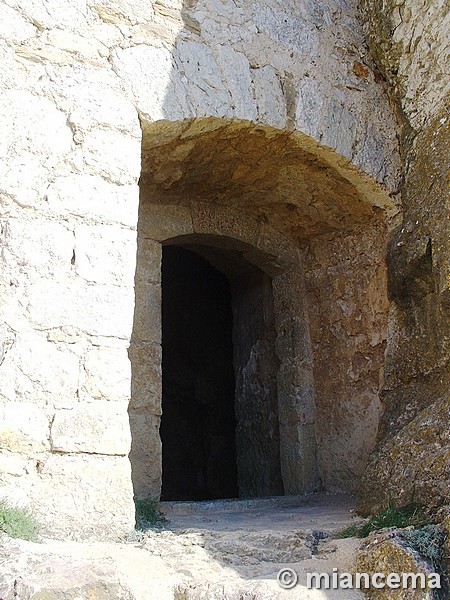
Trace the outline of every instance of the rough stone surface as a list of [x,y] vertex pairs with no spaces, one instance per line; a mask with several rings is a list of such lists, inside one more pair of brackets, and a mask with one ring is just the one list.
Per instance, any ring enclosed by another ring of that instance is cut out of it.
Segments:
[[326,488],[357,489],[376,441],[378,425],[383,408],[378,394],[384,378],[384,355],[387,337],[388,311],[386,267],[383,263],[385,248],[384,224],[376,224],[340,235],[318,237],[305,252],[304,263],[309,312],[309,324],[313,355],[316,415],[316,430],[320,460],[321,479]]
[[[334,567],[351,572],[360,540],[333,540],[327,536],[354,521],[350,500],[332,496],[318,498],[268,501],[262,499],[258,504],[234,502],[208,503],[206,511],[193,503],[178,503],[175,511],[165,506],[170,523],[165,529],[149,531],[130,543],[88,543],[45,541],[41,544],[12,540],[4,536],[0,543],[0,595],[6,600],[146,600],[150,598],[160,600],[194,600],[243,598],[269,600],[292,598],[296,600],[320,600],[323,596],[322,590],[306,590],[306,573],[312,571],[331,572]],[[299,585],[293,590],[284,591],[276,584],[276,574],[285,565],[295,569],[299,576]],[[332,590],[326,593],[330,600],[361,600],[364,594],[351,590]]]
[[450,86],[448,75],[450,64],[450,56],[448,52],[448,33],[450,22],[450,16],[447,2],[443,0],[420,2],[416,0],[390,0],[381,2],[380,0],[364,0],[363,4],[370,50],[375,61],[392,88],[392,92],[399,101],[406,117],[414,129],[421,130],[426,122],[433,117],[448,97]]
[[362,479],[362,496],[359,509],[365,513],[381,509],[394,499],[400,506],[414,502],[424,505],[435,510],[450,503],[450,431],[448,425],[450,414],[450,397],[435,402],[420,413],[394,436],[389,439],[371,459]]
[[[436,572],[435,568],[428,560],[421,556],[414,550],[408,547],[401,535],[401,531],[393,529],[372,533],[363,544],[357,554],[355,567],[357,572],[370,574],[379,573],[387,574],[392,573],[402,574],[407,573],[424,574],[426,582],[429,574]],[[396,600],[432,600],[440,590],[422,589],[418,584],[416,590],[410,585],[408,589],[376,589],[372,587],[368,592],[368,597],[372,599],[388,600],[392,598]]]
[[[448,456],[448,425],[443,415],[448,415],[448,391],[450,384],[449,251],[449,227],[450,199],[448,181],[449,163],[448,70],[449,66],[448,39],[448,24],[450,16],[446,2],[427,2],[420,4],[408,0],[404,2],[365,1],[364,6],[369,46],[380,69],[389,81],[391,93],[400,116],[402,150],[405,176],[402,187],[403,219],[390,238],[387,255],[389,295],[391,301],[386,352],[384,387],[380,395],[385,411],[379,427],[379,455],[373,459],[365,480],[361,502],[367,510],[374,509],[386,495],[382,489],[386,482],[392,498],[397,502],[416,495],[416,482],[413,476],[408,479],[406,473],[416,473],[418,478],[417,492],[428,505],[436,507],[449,492],[448,474],[439,459]],[[411,457],[402,459],[402,474],[398,471],[397,448],[402,455],[404,438],[410,449],[416,451]],[[400,476],[401,486],[387,484],[392,472]],[[428,437],[418,425],[423,422],[434,435]],[[436,455],[436,463],[428,464],[428,457]]]

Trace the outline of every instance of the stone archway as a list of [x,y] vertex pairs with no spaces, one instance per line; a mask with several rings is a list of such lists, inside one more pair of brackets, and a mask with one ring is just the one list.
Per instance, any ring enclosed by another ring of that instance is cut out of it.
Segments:
[[[163,244],[179,244],[207,250],[208,262],[221,262],[220,252],[233,252],[271,278],[275,331],[273,345],[278,364],[276,391],[279,425],[280,478],[286,495],[306,492],[322,485],[329,489],[356,490],[365,465],[375,443],[381,407],[378,390],[382,384],[388,308],[385,267],[383,260],[389,212],[395,209],[390,198],[367,177],[359,174],[346,160],[302,135],[249,123],[207,118],[183,122],[144,124],[137,263],[135,320],[130,353],[132,364],[132,398],[129,409],[132,437],[131,460],[135,495],[139,498],[160,495],[162,476],[160,429],[162,388],[161,351],[161,257]],[[262,491],[243,485],[241,495],[258,495]]]
[[[235,408],[239,415],[237,426],[237,461],[240,495],[244,497],[270,495],[284,492],[290,494],[302,493],[316,488],[318,479],[314,426],[314,405],[309,340],[305,323],[298,317],[304,313],[303,295],[296,294],[303,284],[297,249],[271,228],[235,211],[215,209],[204,203],[197,203],[194,208],[196,225],[188,229],[185,210],[181,207],[142,203],[139,223],[136,289],[136,307],[133,339],[130,351],[133,373],[132,401],[129,408],[132,440],[131,460],[135,493],[137,497],[159,496],[162,482],[162,451],[159,433],[162,408],[161,309],[161,291],[160,264],[163,246],[169,244],[193,249],[226,274],[234,286],[233,311],[235,317],[234,356],[236,381]],[[268,307],[273,316],[274,331],[260,331],[246,339],[243,330],[252,328],[248,316]],[[261,417],[272,415],[266,404],[272,400],[276,405],[278,447],[274,458],[273,449],[263,439],[271,436],[261,428]],[[275,359],[277,364],[276,374],[263,371],[264,353],[268,353],[268,361]],[[246,286],[238,285],[243,265],[247,265]],[[271,296],[266,299],[266,307],[260,305],[259,298],[269,291]],[[255,392],[252,379],[255,375],[259,389]],[[272,477],[278,470],[278,482]],[[275,384],[269,380],[275,376]]]

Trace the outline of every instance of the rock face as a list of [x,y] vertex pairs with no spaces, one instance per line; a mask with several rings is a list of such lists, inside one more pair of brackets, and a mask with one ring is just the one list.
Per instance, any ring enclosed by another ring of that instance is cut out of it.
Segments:
[[[424,15],[424,41],[436,20],[446,15],[443,1],[426,8],[409,7],[393,42],[389,27],[397,8],[368,3],[362,20],[356,1],[301,2],[204,0],[75,0],[48,3],[43,0],[9,0],[0,7],[1,108],[0,219],[0,495],[31,505],[51,535],[109,537],[129,531],[134,525],[133,495],[146,500],[161,493],[163,450],[160,437],[162,385],[161,254],[163,244],[189,246],[227,276],[232,292],[236,432],[243,476],[239,494],[262,494],[265,464],[278,492],[299,493],[320,487],[356,490],[377,439],[382,443],[438,398],[447,384],[448,249],[444,220],[446,125],[441,99],[445,98],[444,27],[422,44],[417,24]],[[402,172],[396,117],[380,69],[392,87],[398,79],[405,122],[418,131],[414,146],[404,127],[403,206],[398,193]],[[386,46],[386,58],[376,67],[364,40],[364,19],[375,59],[377,39]],[[248,263],[265,285],[236,285]],[[424,73],[419,66],[431,55],[437,58]],[[417,41],[415,53],[401,39]],[[396,230],[403,207],[404,229]],[[252,430],[259,444],[249,447]],[[383,261],[389,245],[388,270]]]
[[[392,300],[382,397],[384,412],[379,431],[379,451],[370,464],[363,481],[361,505],[369,512],[388,497],[398,502],[414,497],[432,506],[450,502],[450,483],[448,469],[449,444],[448,431],[450,372],[449,366],[450,346],[450,286],[448,224],[450,210],[448,180],[449,156],[448,76],[449,58],[446,50],[448,28],[436,28],[436,22],[448,23],[449,13],[445,2],[428,2],[419,7],[413,0],[404,2],[365,2],[369,45],[380,69],[388,79],[401,119],[405,178],[402,186],[403,220],[390,239],[387,258],[389,295]],[[414,452],[409,458],[404,452]],[[428,460],[433,455],[435,462]]]
[[394,498],[401,506],[414,502],[435,509],[450,503],[450,432],[448,426],[450,415],[450,397],[432,403],[383,445],[370,461],[363,479],[364,495],[359,507],[366,513],[383,508]]

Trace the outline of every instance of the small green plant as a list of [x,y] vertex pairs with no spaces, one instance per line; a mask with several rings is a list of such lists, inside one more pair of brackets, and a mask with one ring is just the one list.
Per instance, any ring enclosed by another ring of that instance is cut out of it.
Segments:
[[430,523],[425,515],[421,506],[416,504],[409,504],[403,507],[397,508],[392,502],[389,505],[365,522],[359,525],[353,525],[338,533],[336,537],[341,538],[355,537],[364,538],[368,536],[372,531],[390,527],[403,528],[411,526],[420,527]]
[[444,545],[446,537],[443,531],[437,526],[432,524],[428,524],[419,529],[409,530],[402,533],[402,537],[405,541],[407,545],[424,557],[429,559],[431,561],[435,568],[439,568],[443,559]]
[[159,503],[156,499],[138,500],[135,499],[135,507],[136,523],[137,529],[143,530],[162,525],[167,522],[166,518],[159,508]]
[[5,533],[12,538],[18,538],[30,541],[38,541],[39,526],[37,522],[30,511],[26,508],[14,507],[5,499],[0,499],[0,531]]

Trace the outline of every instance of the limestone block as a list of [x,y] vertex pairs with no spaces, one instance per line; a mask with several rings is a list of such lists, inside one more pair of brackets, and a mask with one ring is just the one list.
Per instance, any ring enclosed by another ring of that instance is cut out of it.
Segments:
[[330,147],[346,158],[351,159],[353,155],[353,146],[355,142],[357,125],[355,116],[337,99],[332,99],[329,104],[327,109],[328,113],[325,121],[326,125],[321,142],[325,145]]
[[[107,68],[93,68],[83,64],[83,69],[73,67],[62,70],[57,80],[50,82],[49,87],[59,106],[63,107],[68,116],[72,129],[85,131],[93,127],[112,128],[140,139],[140,128],[136,109],[124,93],[122,84],[114,72]],[[103,45],[100,45],[98,52],[102,51]]]
[[23,403],[17,402],[0,402],[0,448],[13,452],[27,454],[34,452],[42,452],[49,449],[49,416],[45,409],[28,404],[24,407]]
[[139,236],[137,242],[136,281],[140,282],[161,283],[161,270],[162,248],[161,244],[152,240]]
[[118,25],[110,23],[104,22],[96,22],[90,24],[89,31],[91,36],[100,41],[106,47],[109,49],[118,46],[123,40],[123,35]]
[[107,49],[102,48],[102,44],[96,40],[90,39],[77,33],[59,29],[53,29],[46,33],[40,40],[40,44],[45,43],[46,42],[51,48],[60,49],[68,52],[74,55],[78,58],[95,60],[100,58],[98,57]]
[[5,38],[16,44],[22,42],[28,38],[33,37],[36,33],[36,27],[28,21],[17,11],[2,3],[0,6],[0,37]]
[[3,263],[2,269],[4,273],[10,273],[12,278],[25,277],[36,279],[69,273],[72,267],[71,263],[74,246],[74,233],[66,226],[51,219],[37,218],[22,219],[16,218],[9,218],[2,226],[0,235],[1,245],[0,263]]
[[320,136],[319,129],[321,122],[321,111],[324,101],[325,91],[321,83],[317,80],[311,77],[306,77],[300,81],[298,88],[298,101],[296,110],[295,121],[296,128],[306,134],[316,139]]
[[285,128],[287,123],[286,107],[286,103],[280,81],[273,67],[266,65],[257,69],[252,69],[251,74],[253,82],[253,86],[256,99],[259,121],[265,124],[281,129]]
[[27,0],[25,4],[22,0],[12,0],[8,2],[11,7],[17,9],[21,15],[25,10],[30,21],[38,27],[42,29],[48,29],[54,27],[58,27],[76,31],[80,31],[84,27],[87,14],[86,0],[71,0],[70,4],[62,0],[53,0],[50,4],[36,0]]
[[76,273],[88,281],[93,283],[132,286],[134,281],[136,252],[136,232],[112,226],[81,225],[75,227],[75,251],[74,260]]
[[33,284],[27,289],[28,303],[27,310],[31,321],[36,327],[51,328],[70,326],[78,328],[92,335],[115,337],[127,340],[131,334],[133,314],[134,294],[132,287],[122,287],[110,285],[90,285],[80,279],[59,280],[56,286],[54,281],[45,281]]
[[117,185],[107,181],[99,176],[82,174],[59,177],[48,187],[47,197],[49,206],[53,211],[63,214],[72,214],[78,216],[87,217],[104,222],[116,222],[131,226],[136,226],[137,220],[139,190],[137,185]]
[[159,433],[160,417],[152,415],[145,409],[139,410],[130,410],[130,424],[132,440],[130,456],[134,493],[136,498],[144,499],[149,498],[159,497],[161,487],[162,465],[162,448]]
[[138,341],[147,341],[157,343],[161,343],[161,289],[160,285],[149,283],[137,282],[135,290],[135,306],[133,328],[133,338]]
[[319,37],[316,28],[310,20],[310,15],[305,15],[305,19],[296,17],[281,10],[277,10],[268,5],[258,4],[256,3],[252,5],[253,15],[253,19],[259,30],[267,33],[272,40],[279,42],[285,46],[292,49],[298,54],[306,54],[311,57],[316,57],[319,45]]
[[[280,426],[280,458],[282,478],[285,485],[285,495],[294,495],[306,493],[315,490],[319,484],[317,472],[317,462],[314,424],[306,424],[304,425],[284,425]],[[299,446],[303,453],[300,457],[298,450]]]
[[68,66],[72,65],[78,61],[83,61],[100,66],[101,62],[108,54],[108,49],[100,42],[91,38],[87,35],[83,36],[76,33],[60,29],[52,29],[51,31],[42,33],[39,37],[35,37],[16,47],[16,52],[19,57],[35,62],[49,63],[56,66]]
[[5,359],[8,352],[13,346],[15,342],[16,335],[14,330],[5,323],[0,323],[0,367]]
[[140,140],[127,134],[123,134],[117,131],[97,129],[92,129],[82,133],[82,143],[74,155],[73,160],[83,159],[84,171],[94,175],[100,175],[109,182],[124,185],[135,183],[139,177],[141,164]]
[[94,398],[102,398],[108,400],[122,400],[127,401],[130,396],[130,381],[131,377],[130,368],[130,362],[128,358],[126,348],[93,347],[87,354],[84,365],[86,373],[86,378],[85,387],[90,396]]
[[90,0],[89,5],[98,15],[102,21],[106,23],[134,25],[140,23],[144,23],[154,20],[154,10],[153,3],[145,0]]
[[278,336],[276,342],[276,353],[280,360],[293,362],[297,364],[308,363],[311,361],[311,351],[308,327],[303,319],[294,317],[287,315],[284,318],[281,313],[277,318],[277,324]]
[[101,454],[119,456],[127,456],[130,448],[130,433],[126,402],[116,403],[105,401],[98,401],[88,404],[82,403],[69,410],[57,410],[50,430],[50,444],[53,452],[70,453],[80,453]]
[[138,231],[144,236],[156,241],[162,241],[185,234],[190,234],[194,232],[190,208],[179,206],[148,204],[144,204],[141,209],[139,216]]
[[179,37],[175,49],[175,61],[181,73],[181,80],[188,98],[191,110],[195,116],[207,116],[232,117],[231,98],[224,83],[221,78],[219,69],[213,53],[205,44],[187,41]]
[[27,91],[15,90],[8,90],[3,93],[0,117],[0,125],[4,133],[0,142],[0,154],[9,160],[14,157],[18,159],[21,152],[35,153],[46,158],[51,155],[67,153],[70,149],[72,142],[72,135],[66,121],[66,116],[54,106],[52,102],[46,98],[37,96]]
[[[378,181],[385,181],[391,185],[392,189],[396,189],[397,184],[396,180],[398,176],[394,178],[392,172],[399,172],[398,159],[395,153],[390,153],[387,144],[388,139],[393,147],[397,145],[395,140],[389,139],[395,130],[390,127],[392,133],[389,136],[389,131],[384,130],[377,124],[367,123],[362,145],[354,159],[354,163],[365,171],[368,172],[376,173]],[[393,163],[394,169],[390,168]]]
[[73,346],[58,345],[49,341],[41,334],[29,330],[15,334],[14,339],[0,369],[0,396],[12,400],[19,398],[36,404],[42,401],[53,403],[63,399],[68,403],[75,399],[79,383],[79,357],[73,350]]
[[281,364],[278,374],[278,415],[280,423],[287,425],[292,425],[310,423],[315,423],[316,411],[314,395],[314,386],[313,377],[311,369],[305,368],[300,368],[295,364]]
[[72,133],[67,124],[66,116],[53,105],[48,99],[34,95],[27,91],[7,90],[2,95],[2,103],[0,109],[0,128],[4,133],[0,141],[0,177],[3,191],[20,201],[24,205],[34,205],[42,201],[48,181],[47,167],[56,167],[72,147]]
[[45,70],[43,64],[35,64],[33,69],[26,70],[25,66],[19,61],[12,45],[0,37],[0,61],[2,65],[2,77],[0,85],[2,90],[18,88],[24,89],[33,87],[40,77],[44,74]]
[[0,174],[5,185],[1,188],[7,201],[11,199],[17,203],[25,207],[33,206],[31,207],[39,206],[42,202],[48,183],[48,171],[41,163],[39,157],[24,151],[19,159],[4,161],[0,167]]
[[129,353],[132,371],[132,389],[130,405],[130,409],[147,408],[150,414],[161,416],[162,386],[162,349],[160,345],[151,343],[141,342],[131,343]]
[[252,85],[252,81],[250,73],[250,64],[244,53],[235,51],[231,46],[220,45],[217,50],[219,59],[219,65],[224,75],[224,80],[228,88],[231,95],[235,118],[250,120],[255,121],[257,117],[257,112],[254,98],[251,93]]
[[100,540],[109,538],[116,540],[119,536],[127,534],[133,529],[135,520],[133,497],[130,472],[130,460],[124,456],[101,456],[82,454],[72,455],[52,454],[42,463],[39,478],[29,492],[28,503],[34,511],[38,520],[42,523],[47,534],[66,539],[70,537]]
[[[293,244],[290,240],[272,227],[265,224],[260,226],[259,235],[256,244],[257,248],[263,251],[271,254],[275,254],[275,262],[281,266],[285,270],[288,268],[298,270],[300,262],[300,257],[298,247]],[[293,274],[290,278],[296,278],[297,276]]]
[[146,45],[139,45],[131,48],[115,50],[112,54],[112,62],[115,72],[124,80],[128,82],[133,100],[138,110],[152,121],[167,118],[174,120],[186,118],[189,113],[188,106],[185,99],[185,92],[182,88],[178,73],[175,72],[170,51],[165,49]]
[[2,450],[0,453],[0,480],[2,484],[10,476],[14,477],[23,476],[31,473],[36,467],[36,461],[28,459],[24,454],[21,454],[7,450]]
[[259,238],[260,230],[260,225],[257,220],[236,209],[224,207],[219,207],[206,202],[191,202],[191,208],[192,220],[195,233],[200,234],[220,235],[230,239],[231,245],[236,243],[237,239],[252,246],[256,245]]

